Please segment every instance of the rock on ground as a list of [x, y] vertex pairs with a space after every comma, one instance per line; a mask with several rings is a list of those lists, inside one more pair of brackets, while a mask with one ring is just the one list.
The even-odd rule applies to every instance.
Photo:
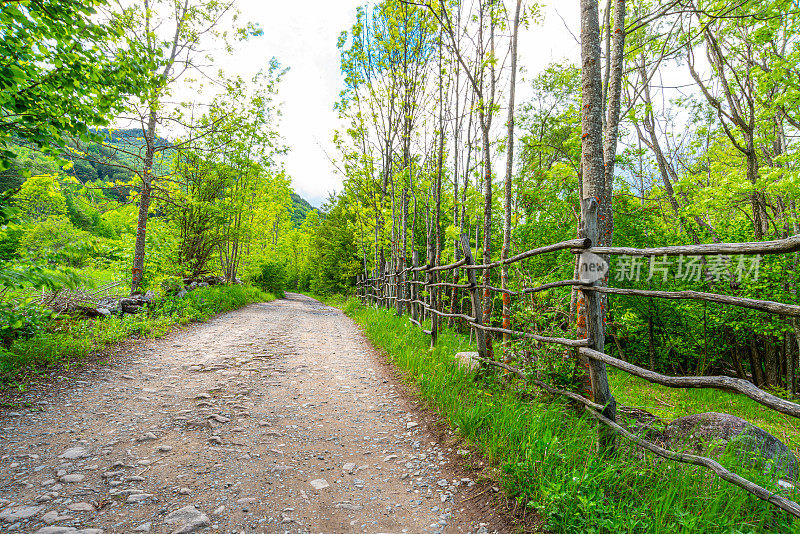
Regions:
[[28, 519], [34, 516], [44, 509], [45, 509], [45, 506], [22, 506], [16, 507], [10, 506], [0, 511], [0, 518], [6, 522], [11, 523], [21, 520]]
[[698, 453], [718, 455], [729, 447], [747, 463], [759, 459], [774, 461], [775, 472], [790, 480], [795, 480], [797, 476], [797, 460], [789, 448], [773, 435], [741, 418], [728, 414], [709, 412], [679, 418], [668, 424], [663, 433], [669, 446], [678, 450], [689, 448]]
[[198, 510], [193, 505], [189, 505], [172, 512], [165, 517], [164, 522], [169, 525], [176, 524], [178, 528], [172, 534], [186, 534], [194, 532], [202, 528], [207, 527], [210, 523], [208, 516]]
[[460, 352], [455, 354], [455, 359], [459, 366], [464, 369], [471, 372], [476, 371], [480, 368], [480, 361], [476, 358], [478, 358], [479, 354], [478, 352]]

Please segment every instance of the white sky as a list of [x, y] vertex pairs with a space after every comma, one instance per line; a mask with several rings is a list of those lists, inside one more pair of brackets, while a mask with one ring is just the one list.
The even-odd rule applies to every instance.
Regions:
[[[341, 124], [333, 107], [342, 88], [339, 51], [336, 46], [338, 35], [353, 25], [357, 6], [365, 4], [364, 0], [303, 0], [296, 2], [269, 0], [239, 0], [238, 4], [244, 20], [256, 22], [264, 29], [264, 35], [253, 39], [238, 48], [234, 58], [235, 64], [222, 66], [227, 70], [246, 75], [266, 66], [271, 57], [276, 57], [284, 67], [290, 68], [281, 85], [280, 96], [283, 103], [283, 114], [280, 131], [291, 152], [283, 159], [288, 173], [292, 178], [295, 191], [315, 206], [319, 206], [331, 192], [338, 191], [342, 181], [327, 156], [336, 157], [332, 141], [334, 130]], [[542, 25], [532, 26], [520, 35], [519, 64], [526, 72], [518, 83], [518, 102], [523, 102], [530, 93], [526, 88], [528, 82], [550, 62], [568, 59], [576, 62], [579, 55], [579, 46], [572, 35], [578, 35], [579, 19], [578, 0], [548, 0], [540, 2], [545, 19]], [[572, 33], [566, 29], [559, 14], [568, 25]]]

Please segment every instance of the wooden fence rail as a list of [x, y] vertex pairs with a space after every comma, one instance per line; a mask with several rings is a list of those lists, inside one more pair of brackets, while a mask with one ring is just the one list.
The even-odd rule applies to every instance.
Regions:
[[[663, 458], [708, 468], [724, 479], [800, 518], [800, 505], [729, 471], [712, 459], [668, 450], [633, 434], [615, 422], [615, 401], [611, 394], [605, 374], [605, 364], [651, 382], [675, 388], [719, 388], [743, 394], [757, 402], [781, 413], [800, 418], [800, 405], [767, 393], [748, 381], [724, 376], [674, 377], [660, 374], [613, 357], [603, 352], [604, 328], [598, 294], [671, 299], [689, 299], [737, 306], [789, 317], [800, 317], [800, 306], [776, 302], [693, 291], [652, 291], [607, 287], [598, 282], [564, 280], [521, 289], [514, 291], [477, 283], [477, 273], [544, 254], [567, 250], [579, 255], [589, 251], [593, 254], [643, 256], [744, 254], [782, 254], [800, 251], [800, 235], [770, 242], [732, 243], [650, 248], [592, 247], [592, 239], [586, 238], [566, 241], [530, 250], [504, 260], [479, 265], [474, 262], [468, 235], [461, 235], [463, 258], [451, 264], [416, 266], [418, 255], [414, 254], [413, 266], [391, 273], [373, 272], [372, 276], [360, 275], [356, 282], [356, 294], [365, 303], [390, 308], [393, 302], [398, 312], [410, 311], [410, 321], [435, 339], [437, 328], [434, 320], [432, 330], [425, 330], [422, 321], [434, 317], [460, 319], [474, 331], [480, 364], [501, 368], [553, 394], [564, 396], [583, 405], [600, 424], [599, 447], [604, 454], [613, 451], [615, 446], [613, 436], [619, 435]], [[518, 296], [561, 287], [577, 287], [584, 297], [584, 306], [579, 310], [587, 325], [587, 337], [580, 339], [544, 336], [518, 329], [500, 328], [483, 323], [481, 291], [498, 292]], [[522, 370], [505, 363], [488, 358], [486, 331], [568, 347], [588, 360], [594, 400], [578, 394], [552, 387]], [[433, 298], [440, 288], [451, 288], [454, 302], [458, 291], [468, 292], [472, 310], [471, 315], [444, 310], [440, 299]], [[436, 274], [463, 268], [468, 282], [464, 283], [438, 281]], [[584, 212], [597, 208], [592, 205], [584, 205]], [[592, 228], [584, 228], [584, 233], [592, 235]], [[584, 220], [593, 220], [590, 211]]]

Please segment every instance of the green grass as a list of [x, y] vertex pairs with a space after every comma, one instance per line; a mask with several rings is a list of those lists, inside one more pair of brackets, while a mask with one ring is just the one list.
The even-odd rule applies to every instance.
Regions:
[[769, 432], [789, 446], [797, 456], [800, 451], [800, 423], [794, 418], [772, 410], [740, 394], [712, 389], [695, 389], [669, 388], [648, 382], [620, 371], [610, 372], [610, 382], [611, 388], [618, 402], [624, 405], [643, 409], [667, 421], [692, 414], [707, 412], [727, 413], [740, 417]]
[[93, 355], [100, 354], [109, 346], [131, 337], [156, 338], [164, 336], [173, 326], [186, 324], [195, 321], [205, 321], [217, 314], [235, 309], [250, 303], [274, 300], [275, 296], [252, 287], [236, 285], [232, 286], [214, 286], [199, 288], [189, 293], [185, 298], [167, 297], [157, 300], [143, 313], [96, 319], [61, 317], [51, 321], [44, 330], [28, 338], [15, 340], [8, 350], [0, 348], [0, 389], [13, 388], [23, 389], [30, 380], [55, 368], [67, 369], [76, 365], [80, 365]]
[[[457, 351], [472, 350], [466, 337], [447, 330], [441, 333], [437, 346], [431, 351], [429, 338], [405, 318], [398, 318], [391, 312], [363, 306], [356, 300], [326, 299], [329, 304], [339, 306], [361, 326], [374, 345], [384, 350], [392, 361], [418, 387], [420, 396], [452, 425], [457, 436], [474, 445], [495, 469], [494, 475], [507, 493], [521, 505], [537, 511], [544, 517], [548, 531], [571, 533], [660, 533], [693, 532], [703, 533], [800, 532], [800, 524], [774, 507], [719, 479], [707, 470], [663, 461], [625, 441], [620, 441], [617, 455], [606, 458], [596, 455], [596, 426], [588, 416], [559, 398], [549, 398], [516, 382], [516, 392], [498, 375], [475, 380], [455, 365], [453, 356]], [[720, 462], [764, 486], [773, 484], [762, 475], [734, 465], [736, 460], [724, 456]]]

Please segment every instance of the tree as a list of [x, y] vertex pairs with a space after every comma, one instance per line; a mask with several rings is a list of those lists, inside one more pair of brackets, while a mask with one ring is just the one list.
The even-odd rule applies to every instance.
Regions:
[[[756, 86], [757, 54], [752, 45], [755, 18], [747, 17], [724, 20], [713, 15], [709, 16], [703, 10], [695, 10], [707, 59], [713, 70], [713, 77], [719, 88], [716, 92], [695, 68], [695, 46], [687, 46], [688, 65], [691, 74], [702, 94], [717, 113], [722, 126], [734, 147], [745, 156], [747, 164], [747, 178], [752, 184], [751, 201], [754, 233], [756, 240], [761, 240], [769, 231], [769, 218], [763, 191], [759, 185], [759, 158], [756, 137], [759, 118], [756, 103]], [[736, 10], [740, 15], [751, 10], [750, 2], [743, 2], [744, 6]], [[725, 6], [726, 15], [731, 15], [730, 10]], [[716, 2], [709, 2], [712, 8]]]
[[[611, 198], [605, 195], [605, 178], [603, 140], [603, 112], [599, 17], [597, 0], [581, 0], [582, 110], [582, 165], [581, 220], [583, 237], [589, 238], [594, 243], [600, 243], [601, 227], [598, 217], [603, 210], [602, 205]], [[591, 348], [603, 352], [604, 344], [600, 299], [597, 293], [582, 292], [578, 328], [584, 330], [586, 339], [591, 337]], [[610, 394], [604, 363], [592, 360], [587, 363], [595, 402], [607, 406], [603, 413], [614, 421], [615, 415], [615, 403]], [[605, 450], [613, 441], [613, 432], [603, 426], [599, 442], [600, 450]], [[612, 207], [607, 207], [609, 214]]]
[[67, 203], [55, 174], [31, 176], [23, 184], [20, 191], [14, 198], [14, 203], [20, 210], [23, 218], [33, 221], [39, 221], [54, 217], [64, 217], [67, 212]]
[[332, 198], [322, 209], [324, 217], [317, 227], [316, 235], [313, 244], [317, 260], [315, 281], [311, 289], [322, 293], [347, 292], [351, 288], [357, 274], [361, 271], [360, 260], [357, 253], [356, 240], [353, 228], [353, 221], [348, 217], [345, 204]]
[[[514, 129], [515, 89], [517, 69], [518, 38], [522, 0], [517, 0], [512, 26], [511, 59], [511, 75], [508, 105], [507, 132], [507, 153], [504, 186], [504, 214], [503, 245], [501, 251], [501, 259], [506, 260], [509, 256], [509, 252], [511, 244], [511, 219], [512, 185], [514, 154]], [[503, 293], [503, 328], [510, 329], [510, 312], [511, 301], [509, 293]], [[505, 263], [501, 268], [501, 289], [508, 289], [509, 267]], [[504, 341], [507, 345], [510, 340], [510, 335], [504, 334]]]
[[[214, 38], [222, 39], [227, 44], [227, 33], [218, 30], [226, 16], [232, 16], [232, 2], [220, 2], [216, 0], [142, 0], [141, 4], [125, 7], [120, 16], [121, 25], [128, 34], [137, 36], [138, 52], [145, 57], [152, 72], [152, 81], [145, 89], [141, 106], [132, 105], [133, 119], [139, 122], [144, 133], [145, 149], [141, 164], [137, 172], [139, 182], [138, 195], [139, 208], [136, 239], [131, 276], [131, 292], [138, 292], [144, 270], [147, 223], [154, 185], [158, 178], [154, 165], [156, 155], [170, 147], [156, 146], [156, 129], [168, 119], [166, 100], [186, 72], [202, 69], [201, 59], [206, 56], [202, 48], [207, 39]], [[251, 26], [236, 27], [235, 37], [240, 38], [260, 34], [260, 30]], [[162, 27], [167, 20], [170, 24], [170, 30], [166, 33]]]
[[108, 20], [99, 19], [96, 8], [105, 5], [105, 1], [53, 0], [3, 0], [0, 4], [0, 171], [9, 168], [17, 150], [13, 147], [21, 141], [52, 153], [64, 146], [69, 136], [90, 137], [90, 127], [106, 125], [110, 116], [118, 109], [128, 95], [139, 95], [146, 82], [146, 58], [138, 56], [138, 49], [113, 16]]

